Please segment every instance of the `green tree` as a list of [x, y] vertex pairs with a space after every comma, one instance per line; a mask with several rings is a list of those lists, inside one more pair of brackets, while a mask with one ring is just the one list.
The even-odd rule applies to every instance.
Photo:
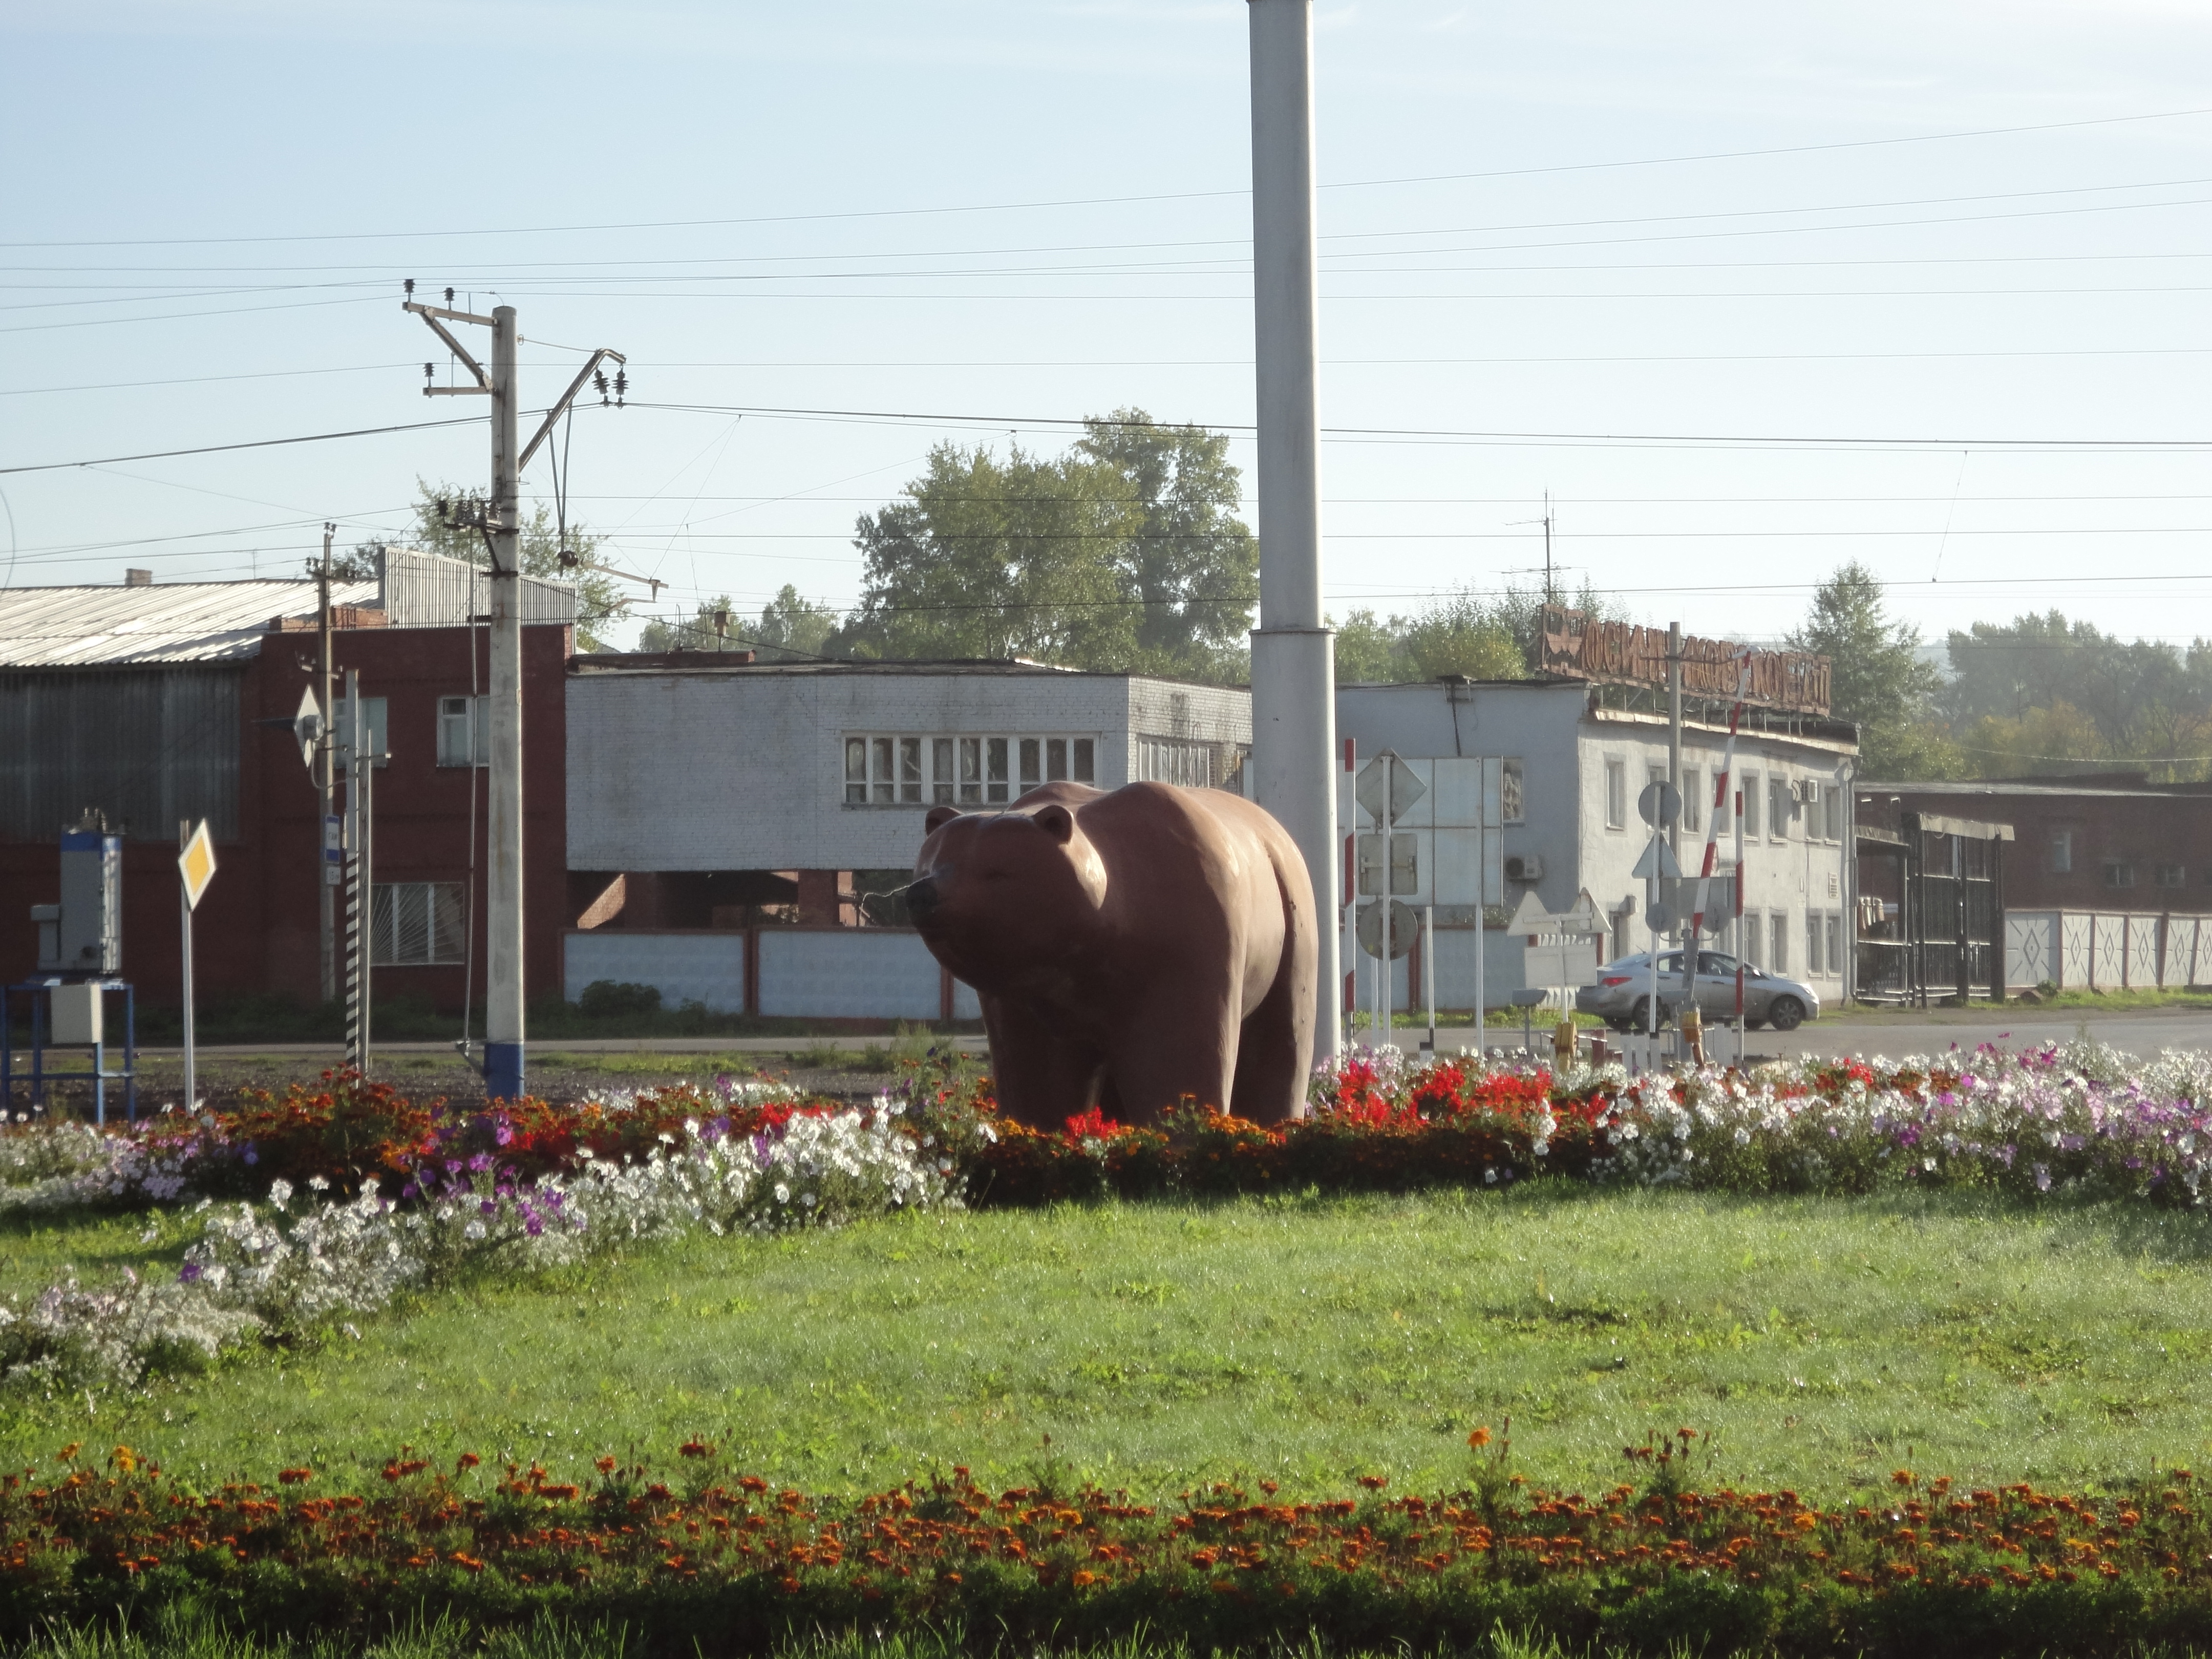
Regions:
[[809, 660], [824, 655], [823, 647], [840, 620], [833, 608], [803, 598], [792, 585], [787, 584], [755, 618], [748, 619], [726, 594], [701, 603], [690, 620], [648, 623], [641, 631], [637, 648], [646, 652], [665, 652], [678, 648], [708, 651], [755, 650], [763, 661]]
[[896, 658], [1020, 656], [1073, 667], [1151, 672], [1221, 681], [1249, 676], [1246, 637], [1257, 592], [1257, 548], [1249, 529], [1235, 514], [1242, 484], [1220, 434], [1154, 423], [1139, 410], [1087, 421], [1084, 436], [1056, 459], [1013, 447], [1002, 459], [987, 448], [941, 445], [901, 499], [858, 520], [855, 543], [866, 558], [861, 602], [822, 647], [831, 653]]
[[1127, 408], [1085, 422], [1085, 435], [1073, 447], [1077, 453], [1117, 471], [1127, 480], [1143, 516], [1122, 558], [1126, 581], [1142, 606], [1136, 623], [1137, 665], [1155, 672], [1201, 678], [1249, 678], [1249, 635], [1258, 594], [1258, 545], [1251, 529], [1237, 515], [1242, 499], [1242, 473], [1228, 460], [1228, 436], [1189, 425], [1157, 425], [1142, 409]]
[[1401, 683], [1414, 677], [1407, 671], [1403, 639], [1405, 618], [1395, 616], [1384, 621], [1370, 608], [1352, 609], [1340, 623], [1333, 617], [1327, 619], [1336, 630], [1334, 644], [1334, 674], [1339, 684]]
[[1964, 763], [1936, 719], [1932, 701], [1943, 679], [1940, 670], [1923, 655], [1917, 629], [1888, 616], [1881, 582], [1868, 567], [1853, 561], [1842, 566], [1817, 588], [1805, 623], [1786, 638], [1789, 649], [1827, 655], [1831, 662], [1832, 712], [1860, 726], [1861, 767], [1868, 776], [1900, 780], [1959, 775]]
[[1144, 515], [1128, 478], [1116, 467], [1080, 457], [1042, 459], [1014, 446], [1002, 462], [987, 448], [942, 444], [932, 451], [927, 473], [908, 484], [904, 499], [859, 519], [855, 542], [866, 559], [861, 602], [826, 646], [833, 653], [902, 659], [1022, 658], [1081, 668], [1127, 669], [1138, 655], [1138, 611], [1124, 561]]
[[[560, 534], [550, 511], [542, 501], [522, 523], [520, 538], [522, 574], [575, 587], [577, 595], [577, 640], [586, 652], [609, 649], [601, 630], [625, 611], [629, 602], [613, 577], [596, 567], [593, 558], [603, 538], [576, 524], [568, 528], [567, 547], [575, 563], [563, 563]], [[374, 556], [388, 548], [413, 548], [489, 568], [489, 551], [482, 532], [450, 523], [440, 503], [455, 510], [482, 506], [482, 495], [449, 485], [433, 486], [418, 479], [413, 523], [400, 537], [371, 541], [355, 550], [353, 558], [365, 574], [374, 574]]]

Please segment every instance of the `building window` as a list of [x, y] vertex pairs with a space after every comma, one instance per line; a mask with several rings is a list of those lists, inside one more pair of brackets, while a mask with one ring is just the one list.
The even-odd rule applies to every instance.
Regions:
[[489, 766], [488, 717], [489, 699], [483, 696], [447, 696], [439, 699], [436, 750], [436, 764], [441, 767]]
[[373, 965], [381, 967], [458, 964], [465, 960], [467, 928], [465, 887], [458, 882], [377, 884], [373, 890], [370, 922]]
[[1826, 959], [1827, 971], [1830, 976], [1840, 978], [1844, 971], [1843, 966], [1845, 941], [1843, 915], [1832, 913], [1827, 920], [1826, 945]]
[[2074, 832], [2069, 830], [2058, 830], [2051, 832], [2050, 838], [2050, 870], [2055, 873], [2070, 873], [2073, 868]]
[[1613, 945], [1613, 959], [1617, 961], [1630, 954], [1632, 911], [1625, 908], [1614, 914], [1612, 926]]
[[2128, 889], [2136, 886], [2134, 865], [2129, 861], [2112, 860], [2105, 862], [2103, 868], [2104, 883], [2108, 888]]
[[1685, 769], [1681, 787], [1683, 829], [1692, 832], [1698, 832], [1702, 830], [1701, 772], [1696, 769]]
[[1139, 736], [1138, 742], [1138, 779], [1188, 787], [1210, 787], [1215, 783], [1213, 744], [1185, 739]]
[[1501, 819], [1504, 823], [1518, 823], [1525, 821], [1523, 761], [1519, 757], [1507, 757], [1503, 760], [1501, 769]]
[[1748, 838], [1756, 840], [1761, 834], [1761, 804], [1762, 797], [1760, 776], [1757, 772], [1747, 772], [1743, 775], [1739, 792], [1742, 805], [1742, 832]]
[[1830, 842], [1842, 842], [1845, 835], [1844, 813], [1845, 798], [1841, 786], [1830, 786], [1824, 792], [1826, 838]]
[[1616, 759], [1609, 759], [1605, 762], [1605, 822], [1608, 829], [1625, 829], [1626, 821], [1626, 762]]
[[1064, 780], [1088, 783], [1095, 781], [1096, 738], [1089, 737], [1048, 736], [1025, 737], [848, 734], [843, 739], [843, 799], [846, 805], [910, 807], [929, 805], [1003, 805], [1042, 782]]
[[1776, 840], [1788, 839], [1794, 805], [1790, 780], [1781, 775], [1771, 775], [1768, 781], [1769, 789], [1768, 812], [1770, 838]]
[[2163, 888], [2179, 888], [2185, 884], [2185, 867], [2179, 864], [2160, 864], [2156, 866], [2155, 881], [2157, 885]]
[[1818, 913], [1808, 910], [1807, 914], [1806, 933], [1807, 947], [1806, 960], [1808, 975], [1820, 974], [1824, 958], [1824, 917]]

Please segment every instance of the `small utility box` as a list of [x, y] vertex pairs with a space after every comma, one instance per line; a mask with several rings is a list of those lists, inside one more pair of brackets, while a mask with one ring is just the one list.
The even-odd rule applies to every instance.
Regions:
[[51, 991], [52, 1042], [57, 1046], [94, 1046], [103, 1043], [102, 986], [93, 981], [55, 985]]
[[61, 838], [61, 901], [58, 927], [58, 959], [46, 970], [100, 976], [112, 975], [121, 972], [121, 837], [94, 830], [64, 831]]

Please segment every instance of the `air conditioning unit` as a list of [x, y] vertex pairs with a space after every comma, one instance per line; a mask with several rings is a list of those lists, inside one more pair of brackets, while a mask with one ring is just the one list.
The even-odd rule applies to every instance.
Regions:
[[1804, 780], [1794, 782], [1791, 787], [1791, 794], [1797, 802], [1807, 805], [1816, 804], [1820, 797], [1820, 783], [1816, 781]]
[[1538, 854], [1507, 856], [1504, 860], [1504, 873], [1506, 880], [1530, 884], [1540, 880], [1543, 873], [1542, 860]]

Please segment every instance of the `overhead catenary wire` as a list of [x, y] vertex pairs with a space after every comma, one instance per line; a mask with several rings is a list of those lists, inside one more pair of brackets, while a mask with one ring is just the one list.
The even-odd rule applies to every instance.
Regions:
[[[258, 245], [703, 228], [1066, 209], [1249, 196], [1242, 187], [1014, 202], [694, 219], [374, 233], [344, 232], [157, 238], [117, 238], [0, 241], [0, 248]], [[2212, 106], [2178, 109], [1976, 129], [1721, 151], [1321, 183], [1321, 190], [1346, 190], [1608, 171], [1965, 141], [2212, 116]]]

